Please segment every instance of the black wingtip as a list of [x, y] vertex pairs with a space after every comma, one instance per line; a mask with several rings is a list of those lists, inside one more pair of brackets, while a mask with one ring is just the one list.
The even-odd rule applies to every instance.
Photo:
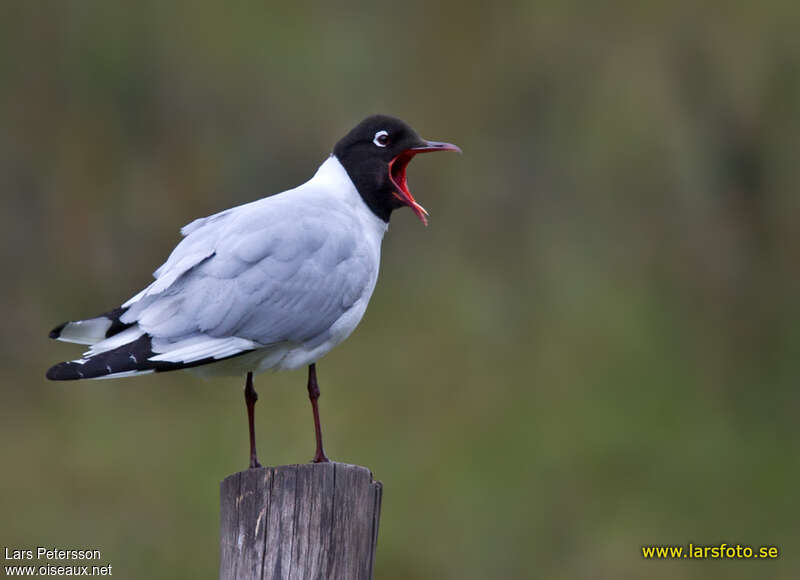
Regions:
[[49, 338], [53, 339], [57, 339], [60, 337], [61, 333], [64, 328], [68, 323], [69, 322], [64, 322], [50, 331], [49, 336]]
[[46, 378], [50, 380], [76, 380], [81, 378], [74, 368], [75, 363], [63, 362], [50, 367], [46, 373]]
[[[105, 377], [109, 375], [126, 374], [133, 371], [144, 372], [161, 372], [194, 367], [222, 360], [209, 357], [189, 362], [152, 361], [151, 359], [155, 354], [152, 349], [151, 338], [148, 334], [144, 334], [136, 340], [111, 350], [103, 352], [79, 361], [67, 361], [52, 366], [46, 373], [46, 378], [53, 381], [88, 379]], [[230, 358], [242, 355], [249, 351], [243, 351], [223, 358]]]

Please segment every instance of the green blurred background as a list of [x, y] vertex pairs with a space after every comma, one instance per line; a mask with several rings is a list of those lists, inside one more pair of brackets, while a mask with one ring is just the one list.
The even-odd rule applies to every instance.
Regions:
[[[333, 3], [4, 2], [0, 10], [0, 226], [5, 276], [0, 287], [0, 438], [0, 545], [99, 547], [119, 578], [213, 578], [218, 570], [218, 482], [247, 464], [246, 421], [240, 379], [204, 381], [183, 372], [109, 382], [47, 383], [43, 375], [49, 364], [79, 355], [80, 347], [47, 341], [51, 326], [115, 306], [141, 288], [178, 240], [178, 228], [193, 219], [297, 185], [307, 179], [341, 136], [366, 114], [385, 111], [409, 121], [425, 137], [458, 143], [465, 155], [418, 158], [409, 170], [412, 191], [433, 216], [426, 230], [408, 210], [396, 213], [384, 244], [381, 278], [361, 327], [319, 365], [327, 451], [337, 460], [369, 466], [385, 486], [376, 575], [380, 579], [450, 578], [795, 578], [799, 575], [800, 377], [800, 168], [800, 9], [796, 2], [427, 2]], [[307, 461], [313, 453], [313, 431], [303, 371], [257, 377], [260, 458], [271, 465]], [[644, 561], [642, 544], [779, 545], [779, 561]]]

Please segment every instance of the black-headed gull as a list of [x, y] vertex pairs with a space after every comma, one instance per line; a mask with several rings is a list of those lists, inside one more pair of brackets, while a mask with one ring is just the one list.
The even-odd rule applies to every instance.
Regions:
[[254, 373], [308, 366], [308, 391], [314, 416], [316, 443], [314, 462], [328, 461], [323, 449], [317, 401], [319, 394], [314, 363], [350, 335], [362, 318], [377, 281], [381, 243], [393, 210], [407, 205], [425, 224], [427, 213], [411, 194], [406, 183], [406, 167], [415, 154], [439, 151], [461, 151], [455, 145], [424, 140], [402, 120], [378, 114], [365, 119], [336, 144], [332, 154], [309, 181], [293, 189], [193, 221], [181, 230], [183, 238], [163, 265], [154, 272], [155, 281], [119, 307], [97, 317], [64, 323], [51, 331], [50, 338], [92, 346], [81, 359], [60, 363], [47, 370], [47, 378], [54, 380], [113, 378], [196, 367], [209, 374], [246, 374], [245, 393], [250, 435], [250, 467], [257, 467], [254, 427], [254, 406], [257, 398], [252, 379]]

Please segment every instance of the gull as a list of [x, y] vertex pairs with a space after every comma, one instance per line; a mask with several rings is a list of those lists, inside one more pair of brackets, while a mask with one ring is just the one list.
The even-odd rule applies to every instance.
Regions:
[[156, 272], [152, 283], [118, 307], [93, 318], [66, 322], [50, 331], [51, 338], [90, 346], [80, 359], [55, 364], [45, 375], [51, 380], [108, 379], [189, 368], [207, 375], [245, 375], [244, 395], [249, 425], [250, 468], [260, 467], [256, 451], [254, 411], [257, 398], [252, 375], [269, 370], [288, 370], [308, 366], [307, 389], [313, 412], [316, 446], [313, 462], [328, 462], [323, 446], [318, 404], [320, 394], [315, 363], [350, 335], [362, 319], [378, 278], [381, 243], [393, 211], [407, 205], [426, 226], [428, 213], [411, 195], [406, 180], [406, 168], [415, 154], [461, 150], [454, 144], [424, 140], [404, 121], [385, 115], [373, 115], [363, 120], [342, 138], [310, 180], [295, 188], [191, 222], [180, 230], [183, 238]]

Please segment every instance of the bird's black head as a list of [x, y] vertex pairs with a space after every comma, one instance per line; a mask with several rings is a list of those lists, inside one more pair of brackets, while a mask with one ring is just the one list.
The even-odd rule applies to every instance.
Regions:
[[406, 180], [406, 167], [415, 154], [438, 151], [461, 151], [453, 144], [423, 140], [409, 125], [399, 119], [384, 115], [373, 115], [363, 120], [335, 145], [333, 153], [344, 167], [366, 204], [379, 217], [388, 223], [392, 210], [408, 205], [422, 221], [427, 224], [425, 209], [415, 201], [408, 188]]

